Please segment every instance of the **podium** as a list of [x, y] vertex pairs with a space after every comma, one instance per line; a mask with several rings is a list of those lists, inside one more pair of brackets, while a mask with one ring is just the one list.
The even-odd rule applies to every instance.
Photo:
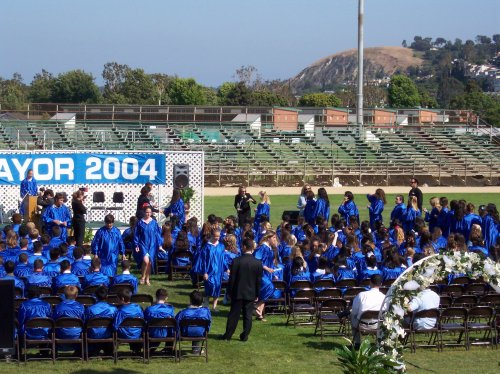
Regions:
[[24, 210], [24, 214], [23, 216], [24, 222], [33, 221], [33, 223], [36, 219], [37, 209], [37, 196], [30, 196], [28, 195], [23, 198], [22, 205]]

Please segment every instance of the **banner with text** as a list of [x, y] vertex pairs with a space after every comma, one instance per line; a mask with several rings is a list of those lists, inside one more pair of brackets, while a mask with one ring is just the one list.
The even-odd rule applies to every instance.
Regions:
[[32, 169], [36, 180], [41, 184], [73, 184], [82, 185], [86, 184], [109, 183], [117, 184], [124, 183], [142, 184], [149, 182], [156, 184], [164, 184], [166, 180], [166, 154], [140, 154], [128, 153], [118, 154], [96, 153], [53, 153], [51, 154], [0, 154], [0, 185], [6, 185], [19, 184], [26, 176], [27, 171]]

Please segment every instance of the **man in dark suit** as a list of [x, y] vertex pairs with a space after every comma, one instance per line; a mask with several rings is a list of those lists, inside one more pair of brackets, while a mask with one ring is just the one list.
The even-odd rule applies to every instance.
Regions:
[[246, 192], [246, 188], [240, 185], [238, 193], [235, 197], [234, 206], [237, 212], [238, 218], [238, 225], [242, 228], [247, 221], [249, 221], [251, 214], [250, 202], [256, 204], [255, 200], [250, 194]]
[[231, 308], [228, 317], [225, 334], [220, 337], [224, 340], [230, 340], [236, 329], [241, 311], [243, 311], [243, 331], [240, 335], [240, 341], [247, 341], [252, 327], [252, 316], [254, 308], [254, 303], [258, 297], [261, 285], [263, 271], [262, 262], [254, 258], [252, 254], [255, 245], [252, 239], [245, 239], [243, 242], [243, 255], [235, 259], [232, 264], [230, 272], [230, 276], [227, 293], [231, 300]]

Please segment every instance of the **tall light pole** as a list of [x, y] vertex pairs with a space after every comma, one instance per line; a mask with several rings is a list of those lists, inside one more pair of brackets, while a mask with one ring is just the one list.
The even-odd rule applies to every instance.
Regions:
[[363, 54], [363, 34], [364, 12], [364, 0], [359, 0], [358, 7], [358, 76], [357, 99], [357, 118], [358, 136], [363, 137]]

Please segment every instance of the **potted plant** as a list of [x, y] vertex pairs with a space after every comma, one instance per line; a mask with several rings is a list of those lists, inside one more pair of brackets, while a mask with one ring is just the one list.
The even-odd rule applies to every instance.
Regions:
[[186, 188], [180, 189], [180, 191], [181, 197], [184, 203], [185, 217], [187, 218], [189, 214], [190, 210], [190, 202], [193, 197], [195, 193], [194, 189], [190, 187], [184, 187]]

